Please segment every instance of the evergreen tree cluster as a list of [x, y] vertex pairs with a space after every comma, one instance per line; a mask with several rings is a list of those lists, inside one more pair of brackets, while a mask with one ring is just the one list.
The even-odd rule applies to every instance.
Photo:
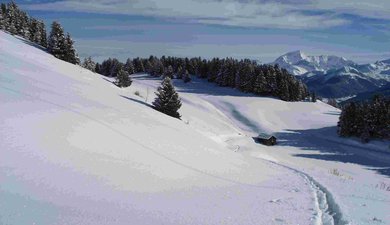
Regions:
[[129, 60], [124, 64], [122, 63], [118, 60], [114, 58], [114, 59], [109, 58], [109, 59], [102, 62], [102, 64], [96, 63], [95, 63], [90, 57], [85, 59], [82, 66], [87, 69], [92, 70], [90, 71], [96, 72], [108, 77], [114, 77], [116, 78], [115, 83], [118, 87], [127, 87], [131, 85], [132, 81], [129, 75], [135, 73], [134, 65], [133, 64], [133, 60]]
[[[200, 57], [195, 58], [161, 57], [151, 56], [147, 58], [128, 59], [125, 65], [126, 70], [129, 74], [142, 72], [147, 73], [153, 76], [162, 76], [171, 78], [182, 79], [186, 83], [191, 81], [190, 74], [217, 84], [220, 86], [236, 88], [241, 91], [261, 95], [274, 96], [286, 101], [297, 101], [304, 100], [309, 94], [307, 87], [299, 80], [277, 65], [261, 65], [254, 61], [248, 59], [240, 60], [229, 58], [222, 59], [218, 58], [214, 58], [210, 60], [200, 58]], [[96, 66], [96, 72], [109, 77], [115, 77], [118, 65], [124, 65], [116, 59], [109, 58]]]
[[1, 2], [0, 9], [0, 29], [4, 30], [13, 35], [18, 35], [30, 41], [48, 49], [51, 54], [60, 59], [75, 64], [80, 64], [80, 62], [74, 47], [74, 42], [69, 33], [65, 34], [63, 29], [58, 22], [53, 22], [51, 29], [52, 29], [48, 41], [45, 25], [42, 21], [29, 16], [27, 13], [19, 9], [18, 5], [13, 0], [7, 4]]
[[124, 66], [118, 59], [114, 58], [115, 59], [110, 58], [102, 62], [102, 64], [97, 63], [95, 67], [95, 71], [100, 74], [109, 77], [116, 77], [118, 73], [119, 68], [120, 68]]
[[353, 102], [343, 107], [338, 124], [338, 132], [340, 136], [345, 137], [352, 137], [350, 136], [360, 137], [363, 142], [368, 142], [371, 138], [386, 139], [390, 139], [390, 99], [386, 99], [382, 97], [376, 96], [372, 102], [367, 103], [355, 103]]
[[8, 32], [14, 35], [18, 35], [39, 45], [47, 48], [47, 37], [45, 25], [42, 21], [29, 16], [26, 12], [20, 10], [16, 3], [12, 0], [9, 4], [1, 3], [0, 8], [0, 29]]
[[71, 37], [69, 33], [65, 34], [63, 29], [59, 22], [54, 21], [51, 26], [51, 31], [49, 36], [48, 45], [47, 47], [49, 52], [54, 56], [59, 59], [63, 60], [76, 65], [80, 64], [80, 61], [76, 51], [74, 47], [74, 42]]
[[96, 64], [92, 59], [91, 57], [86, 57], [88, 58], [85, 58], [82, 64], [82, 67], [89, 70], [93, 72], [96, 72]]

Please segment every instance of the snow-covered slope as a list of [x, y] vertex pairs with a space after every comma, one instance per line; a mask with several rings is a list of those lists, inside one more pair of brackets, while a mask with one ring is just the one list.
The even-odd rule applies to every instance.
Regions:
[[345, 59], [344, 57], [332, 56], [323, 55], [319, 56], [308, 56], [301, 51], [294, 51], [281, 56], [274, 61], [273, 64], [277, 64], [283, 68], [284, 68], [294, 75], [302, 75], [308, 72], [319, 71], [326, 71], [332, 69], [337, 69], [344, 66], [348, 66], [355, 65], [353, 61]]
[[[133, 94], [134, 87], [122, 90], [100, 76], [81, 68], [56, 59], [43, 51], [0, 31], [0, 99], [1, 103], [0, 122], [0, 224], [7, 224], [260, 224], [270, 224], [277, 220], [309, 224], [313, 216], [310, 210], [314, 205], [310, 197], [311, 190], [299, 176], [286, 169], [275, 166], [265, 161], [235, 153], [235, 147], [225, 143], [228, 138], [241, 136], [240, 131], [212, 105], [195, 99], [184, 103], [182, 114], [187, 120], [181, 121], [160, 113], [147, 106], [143, 99]], [[288, 205], [269, 202], [282, 196], [288, 200]], [[290, 215], [291, 207], [299, 207], [303, 210], [295, 215]], [[290, 192], [294, 188], [302, 189], [301, 193]], [[151, 88], [149, 95], [151, 99], [155, 88]], [[265, 154], [264, 158], [272, 159]]]
[[[363, 147], [354, 141], [346, 142], [336, 136], [334, 131], [340, 111], [321, 102], [284, 102], [276, 99], [257, 97], [195, 79], [193, 83], [185, 84], [178, 79], [175, 83], [183, 102], [181, 121], [157, 112], [149, 107], [160, 80], [146, 75], [136, 75], [132, 86], [121, 90], [105, 78], [81, 68], [56, 59], [43, 51], [0, 31], [0, 165], [0, 224], [212, 224], [368, 224], [389, 221], [388, 206], [390, 199], [385, 187], [390, 183], [386, 172], [378, 167], [389, 167], [389, 153], [368, 152], [364, 147], [383, 152], [386, 143], [375, 143]], [[273, 132], [279, 137], [279, 146], [267, 147], [255, 143], [251, 137], [262, 131]], [[134, 95], [137, 90], [141, 96]]]

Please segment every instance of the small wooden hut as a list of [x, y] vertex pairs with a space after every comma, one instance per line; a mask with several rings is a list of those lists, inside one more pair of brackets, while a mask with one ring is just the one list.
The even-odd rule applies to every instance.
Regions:
[[264, 133], [260, 133], [255, 139], [257, 142], [268, 146], [272, 146], [276, 144], [277, 140], [278, 139], [274, 136], [269, 134]]

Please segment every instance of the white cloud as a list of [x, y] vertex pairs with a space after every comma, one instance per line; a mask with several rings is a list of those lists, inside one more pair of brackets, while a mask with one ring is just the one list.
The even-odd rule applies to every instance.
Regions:
[[364, 17], [379, 19], [386, 19], [386, 20], [390, 19], [390, 0], [315, 0], [306, 6], [308, 9], [315, 8], [325, 10], [329, 10], [333, 12], [339, 13], [352, 14]]
[[181, 19], [185, 21], [212, 24], [228, 25], [233, 26], [256, 27], [282, 28], [289, 29], [305, 29], [320, 28], [336, 26], [348, 23], [346, 19], [337, 18], [330, 14], [316, 15], [309, 15], [300, 11], [298, 7], [309, 6], [302, 3], [297, 5], [289, 3], [269, 2], [260, 2], [252, 0], [245, 1], [222, 0], [216, 1], [194, 0], [120, 0], [113, 1], [107, 0], [85, 0], [83, 1], [69, 0], [50, 3], [27, 5], [25, 7], [31, 10], [77, 11], [82, 12], [108, 13], [119, 14], [149, 16], [167, 18]]

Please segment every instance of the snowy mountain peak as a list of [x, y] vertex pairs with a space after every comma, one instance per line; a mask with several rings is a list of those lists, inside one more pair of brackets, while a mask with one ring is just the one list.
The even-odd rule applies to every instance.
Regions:
[[303, 52], [300, 50], [296, 50], [298, 51], [293, 51], [285, 54], [279, 57], [275, 62], [279, 62], [291, 64], [294, 64], [302, 60], [303, 60], [307, 59], [307, 55]]
[[323, 55], [319, 56], [309, 56], [299, 50], [297, 51], [290, 52], [277, 58], [273, 64], [279, 64], [283, 68], [287, 69], [287, 70], [294, 75], [300, 75], [304, 74], [308, 72], [321, 71], [326, 71], [332, 69], [336, 69], [340, 68], [344, 66], [350, 66], [356, 64], [352, 61], [348, 60], [343, 57]]

